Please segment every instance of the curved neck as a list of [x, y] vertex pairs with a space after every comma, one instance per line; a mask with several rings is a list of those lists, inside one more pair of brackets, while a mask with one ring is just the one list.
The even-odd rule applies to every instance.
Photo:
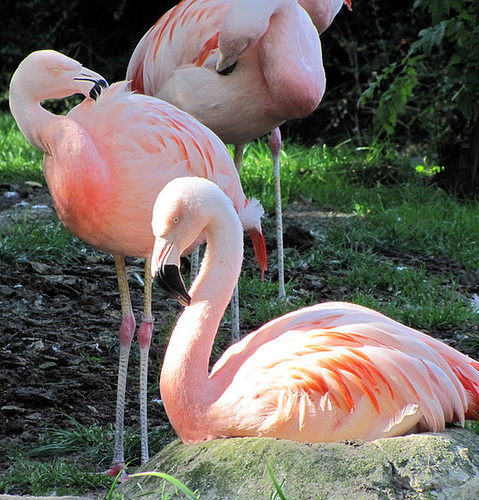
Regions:
[[259, 53], [263, 74], [278, 115], [288, 119], [300, 118], [313, 112], [321, 100], [325, 89], [325, 77], [322, 60], [321, 43], [316, 29], [307, 13], [297, 2], [290, 2], [282, 6], [270, 19], [269, 28], [263, 37], [259, 49]]
[[51, 113], [43, 108], [38, 101], [32, 100], [30, 96], [15, 84], [15, 76], [10, 87], [9, 98], [10, 109], [21, 131], [29, 143], [33, 146], [47, 154], [51, 154], [51, 148], [49, 144], [45, 133], [49, 128], [52, 123], [61, 118]]
[[[212, 383], [209, 378], [209, 364], [212, 346], [222, 317], [231, 297], [240, 272], [243, 254], [243, 237], [241, 224], [232, 206], [226, 210], [222, 207], [217, 207], [215, 222], [205, 227], [207, 247], [199, 274], [190, 291], [192, 300], [190, 306], [186, 307], [173, 332], [166, 352], [160, 379], [161, 396], [170, 421], [177, 432], [183, 427], [190, 427], [204, 415], [211, 404], [225, 389]], [[188, 426], [180, 425], [185, 421], [189, 421]]]
[[327, 2], [315, 0], [299, 0], [299, 3], [309, 15], [319, 34], [325, 31], [329, 26], [343, 5], [343, 0], [331, 0]]
[[55, 205], [57, 214], [67, 228], [79, 237], [94, 245], [100, 243], [91, 235], [97, 235], [96, 228], [92, 229], [92, 218], [108, 210], [108, 203], [111, 198], [115, 183], [104, 159], [106, 154], [101, 155], [88, 131], [79, 123], [66, 116], [56, 115], [42, 108], [39, 101], [32, 98], [27, 90], [15, 85], [13, 78], [10, 93], [10, 105], [11, 111], [21, 131], [30, 144], [45, 153], [43, 164], [43, 172]]

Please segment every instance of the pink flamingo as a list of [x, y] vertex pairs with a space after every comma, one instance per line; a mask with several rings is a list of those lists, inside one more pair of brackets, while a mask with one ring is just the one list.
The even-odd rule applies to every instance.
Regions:
[[[184, 0], [163, 16], [143, 37], [134, 51], [128, 66], [126, 79], [131, 81], [131, 87], [138, 92], [159, 97], [190, 113], [211, 129], [226, 143], [235, 145], [235, 164], [240, 172], [245, 143], [272, 131], [270, 145], [273, 157], [275, 184], [276, 234], [278, 249], [278, 280], [280, 297], [285, 297], [279, 158], [281, 147], [280, 125], [287, 120], [303, 117], [311, 113], [321, 101], [325, 87], [325, 80], [319, 36], [329, 25], [342, 6], [344, 0], [276, 0]], [[351, 0], [345, 0], [349, 7]]]
[[[261, 263], [265, 265], [266, 254], [260, 226], [261, 209], [257, 202], [248, 204], [230, 154], [222, 142], [208, 129], [192, 117], [169, 104], [152, 97], [134, 94], [126, 90], [127, 82], [119, 82], [109, 88], [101, 76], [84, 67], [78, 62], [53, 50], [33, 52], [19, 66], [12, 78], [10, 88], [10, 107], [20, 129], [30, 144], [44, 152], [43, 170], [59, 217], [67, 229], [88, 243], [114, 256], [122, 309], [122, 321], [119, 333], [120, 346], [115, 443], [111, 473], [115, 474], [124, 466], [123, 429], [126, 378], [130, 348], [135, 329], [135, 320], [131, 304], [125, 267], [124, 255], [145, 258], [144, 314], [137, 334], [140, 350], [140, 398], [142, 449], [142, 463], [148, 459], [146, 400], [148, 354], [153, 327], [151, 308], [151, 280], [150, 262], [154, 241], [151, 225], [151, 214], [157, 194], [170, 180], [178, 176], [204, 176], [217, 183], [231, 198], [238, 212], [249, 214], [245, 227], [253, 237]], [[76, 93], [83, 94], [88, 97], [65, 116], [57, 116], [44, 109], [39, 103], [46, 99], [61, 99]]]
[[287, 314], [268, 323], [229, 348], [209, 372], [209, 357], [218, 326], [240, 271], [242, 256], [241, 214], [237, 215], [229, 199], [210, 181], [197, 178], [177, 178], [168, 184], [159, 195], [154, 208], [152, 226], [156, 238], [152, 262], [153, 274], [158, 270], [160, 282], [170, 283], [169, 277], [178, 272], [179, 256], [204, 228], [208, 248], [200, 272], [189, 293], [176, 281], [176, 295], [186, 307], [171, 336], [163, 364], [160, 383], [162, 397], [169, 419], [180, 438], [186, 443], [233, 436], [266, 436], [311, 442], [357, 439], [369, 440], [419, 431], [442, 431], [447, 423], [479, 418], [479, 363], [437, 340], [362, 306], [338, 302], [322, 303]]

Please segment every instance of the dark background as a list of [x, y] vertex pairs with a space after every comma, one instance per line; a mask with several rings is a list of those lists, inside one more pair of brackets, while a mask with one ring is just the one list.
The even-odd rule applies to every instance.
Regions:
[[[62, 52], [101, 74], [111, 82], [123, 79], [131, 53], [142, 36], [157, 20], [161, 15], [178, 2], [174, 0], [155, 2], [136, 0], [89, 2], [85, 0], [72, 0], [66, 3], [55, 0], [3, 0], [0, 19], [0, 111], [8, 111], [8, 84], [12, 74], [20, 62], [32, 51], [49, 48]], [[381, 0], [353, 0], [353, 12], [344, 7], [328, 30], [321, 36], [327, 79], [327, 90], [319, 109], [308, 118], [286, 124], [282, 127], [283, 135], [309, 143], [324, 142], [334, 144], [348, 138], [359, 139], [372, 133], [371, 122], [374, 107], [358, 109], [357, 102], [361, 93], [382, 68], [401, 58], [411, 42], [416, 39], [418, 31], [427, 25], [428, 18], [416, 9], [412, 11], [413, 1], [394, 2], [393, 8]], [[411, 131], [406, 126], [401, 132], [402, 142], [410, 140]]]

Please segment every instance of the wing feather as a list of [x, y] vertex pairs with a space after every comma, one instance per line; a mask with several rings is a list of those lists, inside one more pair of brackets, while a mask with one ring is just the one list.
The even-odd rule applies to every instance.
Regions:
[[[225, 377], [228, 370], [232, 393], [239, 390], [234, 383], [241, 384], [241, 393], [253, 393], [266, 400], [269, 411], [264, 414], [263, 429], [282, 429], [283, 435], [294, 435], [294, 439], [327, 440], [328, 431], [336, 439], [359, 437], [398, 435], [416, 429], [438, 431], [443, 430], [446, 422], [463, 421], [469, 406], [477, 413], [477, 391], [479, 376], [475, 362], [442, 343], [371, 310], [350, 304], [325, 303], [288, 314], [269, 323], [229, 349], [214, 367], [211, 377]], [[293, 434], [301, 428], [302, 436]], [[472, 394], [475, 399], [470, 404]]]

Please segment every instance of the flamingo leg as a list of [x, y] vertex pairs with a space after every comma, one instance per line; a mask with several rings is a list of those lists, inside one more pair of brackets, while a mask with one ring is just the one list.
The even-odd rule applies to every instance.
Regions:
[[115, 256], [115, 266], [117, 275], [122, 313], [122, 321], [119, 332], [120, 351], [119, 360], [117, 391], [116, 416], [115, 435], [115, 441], [112, 464], [106, 474], [115, 476], [125, 467], [124, 450], [124, 413], [127, 375], [129, 357], [131, 345], [136, 325], [131, 302], [127, 278], [124, 258], [121, 256]]
[[[237, 283], [234, 290], [230, 304], [231, 318], [231, 334], [232, 344], [240, 340], [240, 325], [239, 302], [239, 296], [238, 283]], [[244, 145], [240, 144], [234, 146], [234, 163], [237, 170], [239, 175], [242, 167], [243, 156], [244, 150]]]
[[143, 464], [149, 460], [148, 441], [147, 412], [147, 393], [148, 371], [148, 360], [154, 322], [151, 309], [152, 293], [151, 259], [145, 259], [144, 282], [144, 309], [142, 321], [139, 327], [137, 334], [140, 352], [140, 417], [141, 439], [141, 463]]
[[235, 145], [234, 148], [234, 158], [233, 156], [235, 166], [238, 173], [239, 174], [240, 174], [242, 166], [243, 157], [244, 151], [244, 145], [240, 144], [241, 145]]
[[238, 284], [237, 282], [230, 302], [231, 314], [231, 334], [232, 344], [240, 340], [240, 329], [239, 306], [239, 297]]
[[281, 136], [280, 129], [276, 128], [271, 133], [269, 144], [272, 153], [274, 172], [275, 194], [276, 229], [278, 260], [278, 298], [283, 299], [285, 296], [284, 265], [283, 233], [282, 220], [281, 182], [280, 184], [280, 163], [281, 141]]
[[190, 265], [191, 269], [190, 273], [191, 277], [191, 283], [192, 283], [198, 274], [199, 270], [200, 260], [199, 251], [200, 253], [200, 248], [198, 245], [198, 247], [194, 249], [190, 257]]

